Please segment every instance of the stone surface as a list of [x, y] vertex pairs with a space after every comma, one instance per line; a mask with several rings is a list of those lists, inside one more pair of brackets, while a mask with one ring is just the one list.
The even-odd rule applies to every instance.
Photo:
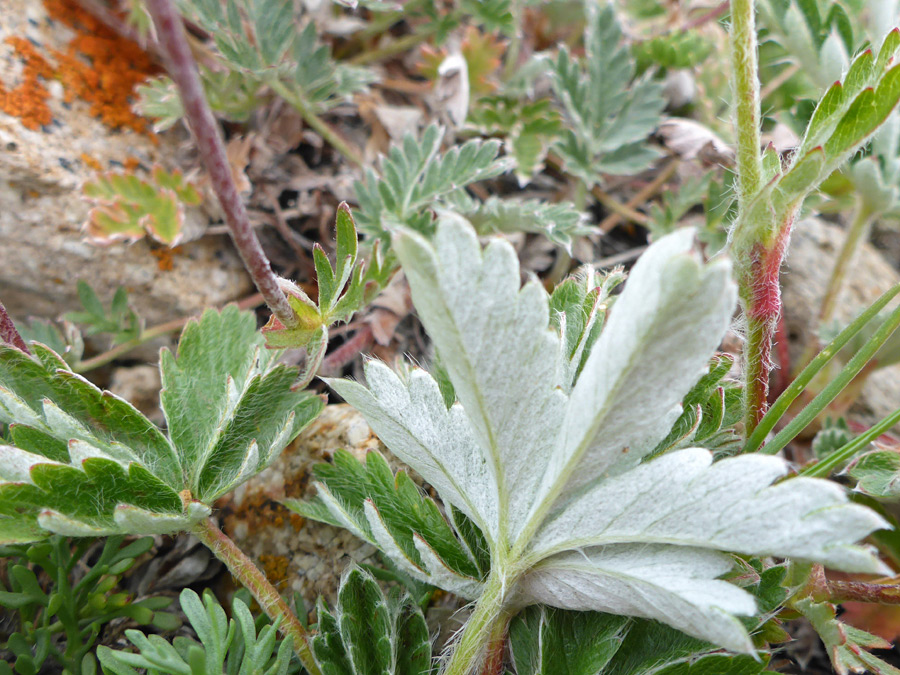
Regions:
[[[77, 99], [67, 104], [62, 86], [56, 79], [46, 83], [53, 121], [36, 129], [28, 129], [21, 119], [0, 112], [0, 297], [15, 319], [31, 315], [51, 318], [77, 308], [76, 280], [86, 279], [106, 302], [119, 285], [129, 289], [134, 308], [151, 324], [194, 313], [207, 306], [219, 305], [250, 293], [251, 284], [229, 242], [220, 237], [208, 237], [172, 251], [141, 241], [134, 244], [100, 247], [84, 242], [80, 230], [90, 208], [81, 196], [81, 185], [97, 171], [118, 169], [127, 161], [148, 171], [155, 164], [177, 169], [176, 157], [183, 137], [177, 132], [158, 138], [128, 130], [113, 130], [91, 114], [89, 103]], [[62, 50], [73, 34], [59, 22], [51, 20], [40, 0], [0, 0], [0, 81], [11, 90], [22, 77], [22, 60], [5, 40], [9, 36], [24, 37], [48, 54], [54, 49]], [[208, 218], [201, 210], [189, 211], [187, 228], [197, 233], [206, 227]]]
[[285, 498], [310, 498], [316, 495], [310, 472], [314, 464], [328, 460], [337, 449], [344, 449], [363, 460], [368, 450], [377, 450], [388, 456], [384, 447], [374, 435], [361, 415], [349, 405], [328, 405], [319, 417], [295, 440], [269, 468], [240, 487], [220, 504], [224, 510], [224, 529], [247, 554], [251, 556], [287, 598], [295, 591], [302, 595], [309, 608], [313, 608], [319, 594], [333, 604], [342, 571], [350, 561], [381, 566], [375, 549], [344, 530], [305, 519], [287, 510], [277, 500]]
[[[817, 329], [816, 317], [838, 252], [844, 240], [844, 229], [819, 219], [811, 218], [795, 224], [782, 277], [783, 297], [786, 327], [790, 338], [792, 361], [797, 359]], [[867, 243], [861, 248], [838, 303], [836, 318], [843, 323], [849, 322], [888, 289], [900, 282], [900, 273], [873, 247]], [[863, 423], [869, 424], [881, 419], [900, 407], [900, 364], [877, 370], [869, 376], [861, 394], [851, 410], [851, 416]]]

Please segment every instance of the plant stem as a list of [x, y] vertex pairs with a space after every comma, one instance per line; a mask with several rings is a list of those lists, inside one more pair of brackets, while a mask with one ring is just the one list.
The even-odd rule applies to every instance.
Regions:
[[860, 246], [867, 237], [876, 214], [860, 203], [853, 220], [849, 228], [844, 242], [835, 262], [826, 292], [821, 305], [819, 317], [819, 323], [827, 323], [833, 318], [850, 266], [853, 261]]
[[11, 345], [29, 355], [30, 352], [25, 342], [16, 328], [13, 322], [2, 303], [0, 303], [0, 341]]
[[[177, 319], [143, 330], [139, 336], [115, 346], [107, 351], [85, 360], [79, 361], [72, 366], [73, 372], [84, 373], [110, 363], [123, 355], [145, 343], [163, 335], [177, 331], [189, 322], [194, 316]], [[255, 294], [236, 303], [240, 309], [252, 309], [263, 303], [262, 294]]]
[[900, 408], [853, 440], [832, 453], [822, 460], [803, 469], [799, 475], [809, 477], [827, 477], [835, 469], [850, 459], [877, 438], [891, 429], [900, 422]]
[[738, 195], [743, 207], [760, 190], [762, 178], [760, 123], [760, 108], [754, 0], [731, 0], [731, 49], [733, 76], [735, 83], [735, 119], [737, 147], [736, 159], [738, 178]]
[[274, 621], [279, 621], [279, 630], [288, 638], [292, 640], [295, 652], [310, 675], [322, 675], [313, 655], [308, 640], [308, 633], [277, 591], [254, 563], [210, 519], [200, 522], [192, 531], [226, 566], [234, 577], [240, 581], [250, 592], [263, 610]]
[[273, 78], [269, 83], [269, 87], [296, 109], [304, 121], [315, 131], [332, 147], [340, 153], [343, 157], [356, 166], [363, 166], [363, 159], [359, 152], [349, 144], [330, 126], [326, 123], [314, 112], [312, 107], [300, 93], [290, 90], [282, 81]]
[[224, 213], [233, 241], [251, 277], [272, 312], [285, 327], [294, 328], [299, 322], [290, 305], [250, 224], [245, 206], [236, 187], [219, 128], [208, 104], [194, 59], [187, 41], [181, 19], [171, 0], [147, 0], [146, 5], [156, 27], [160, 48], [166, 59], [169, 73], [178, 88], [182, 100], [186, 118], [193, 133], [200, 154]]
[[437, 31], [430, 29], [411, 33], [398, 38], [380, 47], [362, 52], [347, 61], [353, 65], [366, 65], [384, 60], [407, 51], [426, 41], [426, 40]]
[[[771, 407], [753, 433], [748, 435], [743, 452], [756, 452], [762, 445], [767, 435], [774, 427], [817, 374], [835, 357], [845, 345], [867, 325], [890, 301], [900, 293], [900, 284], [886, 292], [829, 343], [792, 381]], [[777, 452], [780, 448], [771, 449], [767, 452]]]
[[505, 633], [510, 616], [503, 608], [505, 591], [509, 586], [509, 581], [502, 572], [495, 569], [489, 577], [470, 617], [464, 627], [457, 643], [441, 675], [472, 675], [480, 672], [494, 654], [492, 650]]
[[830, 601], [837, 604], [849, 601], [895, 605], [900, 604], [900, 584], [882, 584], [858, 581], [827, 581], [827, 587], [830, 597]]

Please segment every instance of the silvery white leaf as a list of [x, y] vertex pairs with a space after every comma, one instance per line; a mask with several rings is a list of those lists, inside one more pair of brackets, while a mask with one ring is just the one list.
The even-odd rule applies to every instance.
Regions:
[[317, 495], [337, 522], [357, 537], [373, 545], [377, 544], [369, 534], [362, 529], [353, 516], [340, 501], [331, 492], [324, 483], [316, 482]]
[[328, 384], [349, 403], [362, 413], [373, 430], [396, 456], [411, 467], [439, 492], [446, 501], [452, 504], [474, 521], [489, 536], [496, 531], [498, 519], [497, 490], [495, 480], [461, 406], [455, 405], [447, 410], [436, 382], [422, 369], [414, 369], [405, 383], [385, 365], [371, 360], [365, 367], [367, 388], [348, 380], [327, 380]]
[[520, 289], [517, 257], [510, 243], [496, 238], [482, 251], [472, 227], [460, 217], [444, 217], [440, 223], [432, 245], [418, 234], [405, 230], [395, 237], [395, 248], [409, 280], [415, 307], [444, 362], [449, 376], [492, 471], [497, 476], [501, 519], [494, 537], [505, 531], [514, 536], [523, 526], [529, 506], [535, 498], [544, 469], [556, 443], [566, 399], [558, 387], [558, 353], [561, 348], [559, 336], [549, 327], [548, 295], [536, 280]]
[[36, 414], [32, 408], [23, 400], [11, 391], [3, 387], [0, 387], [0, 422], [7, 423], [17, 423], [34, 427], [35, 428], [46, 431], [47, 427], [42, 417]]
[[660, 620], [686, 633], [739, 652], [751, 652], [753, 648], [744, 626], [732, 615], [752, 615], [757, 609], [752, 595], [729, 583], [715, 578], [730, 570], [732, 564], [729, 557], [716, 552], [688, 547], [648, 545], [616, 545], [601, 548], [594, 552], [568, 552], [542, 562], [519, 582], [519, 590], [525, 602], [537, 602], [568, 609], [601, 611]]
[[413, 577], [422, 582], [442, 588], [466, 598], [478, 598], [481, 585], [478, 580], [462, 576], [447, 567], [421, 537], [414, 535], [414, 543], [422, 558], [424, 569], [414, 561], [410, 559], [393, 538], [383, 520], [382, 516], [371, 500], [366, 500], [364, 506], [366, 517], [376, 545], [383, 551], [389, 555], [392, 560]]
[[666, 435], [682, 411], [681, 400], [706, 371], [709, 358], [723, 338], [736, 304], [736, 289], [730, 277], [730, 266], [724, 259], [704, 265], [693, 247], [693, 230], [684, 228], [654, 243], [639, 260], [619, 296], [571, 394], [565, 418], [558, 431], [562, 438], [545, 475], [544, 489], [551, 499], [561, 494], [572, 494], [596, 481], [624, 471], [638, 464]]
[[41, 528], [53, 533], [71, 537], [90, 537], [109, 536], [119, 533], [118, 528], [98, 527], [49, 509], [41, 512], [38, 516], [38, 523]]
[[[705, 548], [755, 555], [768, 555], [814, 560], [844, 571], [887, 573], [866, 548], [851, 545], [870, 532], [887, 527], [888, 523], [870, 509], [849, 502], [842, 487], [825, 480], [796, 478], [772, 486], [772, 482], [789, 472], [786, 463], [777, 457], [749, 454], [712, 463], [712, 453], [702, 448], [690, 448], [663, 455], [590, 489], [546, 521], [530, 546], [535, 557], [570, 549], [617, 544], [664, 544]], [[760, 523], [777, 523], [777, 527], [761, 527]]]

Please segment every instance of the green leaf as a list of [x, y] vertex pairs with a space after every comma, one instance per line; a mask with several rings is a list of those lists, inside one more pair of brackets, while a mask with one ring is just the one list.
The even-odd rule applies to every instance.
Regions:
[[436, 201], [474, 182], [491, 178], [505, 171], [506, 164], [496, 159], [500, 147], [497, 141], [470, 140], [459, 146], [453, 146], [445, 155], [438, 154], [444, 130], [432, 124], [425, 131], [420, 141], [410, 133], [381, 160], [380, 175], [368, 168], [364, 180], [355, 182], [355, 192], [360, 209], [356, 217], [363, 231], [384, 238], [401, 224], [426, 233], [433, 230], [431, 209]]
[[857, 489], [865, 494], [884, 499], [893, 500], [900, 499], [900, 453], [890, 450], [882, 450], [864, 454], [854, 461], [848, 469], [850, 476], [858, 481]]
[[184, 329], [176, 357], [165, 349], [161, 356], [162, 385], [161, 404], [167, 420], [169, 432], [185, 474], [185, 483], [197, 499], [211, 501], [267, 467], [281, 451], [321, 410], [323, 401], [307, 392], [290, 390], [297, 370], [275, 364], [272, 352], [262, 348], [263, 337], [256, 333], [254, 315], [230, 306], [219, 312], [208, 310], [199, 321], [191, 321]]
[[900, 670], [869, 653], [867, 649], [889, 649], [893, 646], [883, 639], [842, 623], [836, 617], [836, 607], [828, 602], [817, 603], [811, 598], [808, 597], [793, 601], [792, 606], [810, 621], [824, 644], [828, 655], [836, 672], [841, 673], [866, 671], [879, 675], [900, 675]]
[[[560, 365], [568, 357], [562, 335], [550, 324], [550, 298], [534, 280], [520, 287], [520, 269], [512, 246], [496, 238], [482, 250], [473, 228], [459, 218], [444, 217], [431, 241], [406, 229], [397, 234], [394, 245], [408, 279], [416, 309], [445, 366], [458, 400], [448, 409], [438, 385], [424, 370], [400, 377], [373, 361], [366, 370], [368, 388], [347, 381], [330, 383], [349, 402], [358, 407], [388, 448], [438, 490], [443, 500], [469, 517], [482, 533], [493, 566], [483, 585], [467, 586], [447, 566], [424, 545], [414, 547], [431, 574], [422, 579], [468, 598], [480, 596], [476, 617], [533, 604], [659, 619], [701, 639], [738, 651], [753, 651], [746, 627], [734, 615], [754, 615], [759, 605], [754, 595], [718, 577], [731, 570], [733, 559], [724, 552], [817, 560], [842, 569], [885, 569], [869, 550], [854, 543], [886, 523], [873, 512], [851, 502], [837, 485], [799, 478], [776, 483], [789, 469], [782, 460], [757, 454], [713, 461], [710, 451], [694, 447], [648, 458], [682, 412], [681, 403], [701, 377], [730, 321], [735, 299], [727, 261], [703, 263], [694, 247], [692, 230], [683, 229], [654, 243], [635, 266], [570, 392]], [[339, 484], [348, 496], [343, 503], [333, 498], [332, 484], [319, 494], [330, 505], [319, 512], [375, 544], [406, 570], [414, 570], [411, 547], [387, 529], [403, 522], [401, 513], [381, 518], [373, 498], [358, 510], [368, 478], [347, 466]], [[485, 630], [485, 623], [472, 623], [472, 631]]]
[[431, 672], [431, 643], [424, 617], [407, 595], [386, 597], [372, 577], [356, 566], [347, 569], [342, 576], [335, 610], [331, 613], [321, 600], [318, 609], [319, 629], [312, 641], [313, 653], [327, 675], [425, 675]]
[[[147, 669], [147, 673], [169, 673], [177, 675], [196, 675], [200, 673], [250, 673], [262, 675], [286, 675], [293, 655], [290, 641], [277, 639], [276, 629], [264, 616], [256, 621], [239, 594], [232, 602], [232, 619], [228, 619], [223, 608], [209, 591], [205, 591], [202, 600], [193, 590], [185, 589], [180, 596], [181, 607], [201, 642], [181, 637], [175, 638], [174, 644], [157, 635], [147, 636], [136, 630], [125, 630], [126, 638], [137, 648], [137, 652], [116, 651], [105, 646], [98, 647], [97, 656], [105, 672], [115, 675], [135, 675], [138, 668]], [[257, 621], [263, 623], [257, 635]]]
[[399, 471], [395, 476], [381, 455], [375, 452], [369, 452], [364, 465], [347, 452], [339, 451], [334, 455], [334, 465], [320, 464], [315, 467], [318, 495], [312, 502], [306, 503], [295, 500], [284, 500], [287, 507], [305, 517], [349, 529], [372, 544], [393, 552], [395, 562], [415, 579], [435, 584], [438, 579], [443, 584], [453, 583], [462, 595], [472, 595], [474, 589], [478, 589], [481, 572], [468, 546], [462, 542], [431, 499], [423, 496], [405, 472]]
[[646, 76], [634, 81], [635, 66], [627, 48], [622, 43], [622, 33], [612, 4], [586, 3], [588, 13], [584, 58], [576, 61], [566, 48], [562, 48], [551, 69], [553, 88], [563, 107], [567, 130], [554, 148], [561, 158], [566, 171], [579, 178], [589, 187], [602, 182], [602, 174], [632, 175], [648, 167], [660, 154], [648, 144], [648, 137], [661, 122], [661, 113], [665, 106], [661, 84]]
[[509, 630], [510, 649], [517, 675], [593, 675], [606, 672], [606, 668], [621, 646], [632, 625], [632, 621], [620, 616], [591, 612], [574, 612], [536, 606], [527, 609], [514, 619]]

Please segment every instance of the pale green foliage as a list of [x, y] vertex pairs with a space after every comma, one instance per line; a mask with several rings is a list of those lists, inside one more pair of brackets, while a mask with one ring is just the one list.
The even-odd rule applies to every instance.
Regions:
[[342, 576], [336, 607], [332, 613], [321, 599], [318, 608], [318, 632], [312, 640], [313, 652], [324, 673], [332, 675], [426, 675], [432, 672], [430, 636], [423, 615], [407, 595], [394, 592], [386, 597], [373, 578], [357, 567], [349, 567]]
[[153, 169], [149, 180], [141, 179], [137, 175], [125, 173], [106, 173], [83, 185], [83, 194], [92, 205], [84, 229], [88, 237], [98, 243], [106, 244], [118, 241], [133, 242], [148, 235], [159, 242], [173, 247], [181, 241], [186, 206], [200, 205], [201, 196], [194, 186], [187, 182], [179, 171], [169, 172], [158, 166]]
[[715, 647], [656, 622], [634, 620], [619, 616], [592, 612], [572, 612], [537, 606], [530, 608], [514, 619], [510, 627], [510, 651], [518, 675], [656, 675], [757, 675], [766, 671], [766, 659], [757, 660], [756, 655], [725, 655]]
[[292, 438], [319, 413], [323, 402], [315, 395], [292, 391], [297, 369], [274, 363], [273, 353], [264, 349], [252, 314], [231, 306], [219, 312], [211, 310], [185, 327], [176, 357], [164, 349], [160, 364], [163, 387], [160, 400], [169, 427], [167, 436], [126, 401], [74, 374], [61, 358], [40, 343], [32, 343], [33, 357], [9, 346], [0, 346], [0, 421], [10, 425], [11, 445], [0, 445], [0, 541], [27, 541], [43, 538], [52, 532], [74, 536], [169, 533], [185, 529], [210, 513], [212, 502], [269, 465]]
[[[309, 21], [304, 28], [294, 13], [294, 3], [289, 0], [180, 0], [178, 4], [184, 16], [195, 22], [212, 36], [218, 52], [220, 68], [201, 68], [201, 76], [212, 109], [230, 119], [244, 120], [259, 106], [262, 87], [277, 84], [279, 90], [291, 104], [312, 112], [320, 112], [329, 109], [351, 94], [364, 88], [373, 79], [367, 70], [334, 62], [328, 47], [319, 42], [315, 25]], [[178, 94], [169, 78], [160, 78], [138, 89], [141, 97], [138, 107], [143, 114], [159, 118], [158, 129], [170, 126], [184, 114]]]
[[900, 47], [900, 30], [892, 30], [887, 36], [878, 52], [864, 51], [856, 57], [842, 81], [833, 84], [819, 102], [809, 122], [800, 144], [786, 167], [782, 168], [780, 159], [773, 149], [763, 155], [764, 186], [755, 196], [748, 196], [748, 203], [731, 233], [736, 265], [745, 266], [752, 257], [751, 249], [756, 241], [768, 241], [778, 232], [784, 232], [785, 223], [792, 221], [807, 195], [863, 145], [888, 118], [900, 98], [900, 65], [896, 65], [895, 55]]
[[481, 235], [522, 232], [540, 234], [570, 252], [575, 238], [598, 232], [597, 228], [587, 224], [587, 218], [569, 202], [549, 203], [534, 199], [528, 200], [505, 199], [493, 196], [482, 202], [475, 200], [462, 191], [451, 194], [448, 199], [453, 211], [466, 217]]
[[395, 235], [394, 246], [409, 280], [415, 306], [442, 360], [459, 402], [448, 409], [437, 383], [422, 369], [400, 377], [383, 364], [370, 361], [366, 370], [368, 388], [350, 381], [329, 381], [334, 389], [361, 412], [388, 447], [438, 491], [455, 523], [456, 551], [468, 549], [470, 565], [479, 561], [477, 540], [464, 532], [470, 521], [479, 529], [492, 566], [484, 583], [431, 545], [435, 539], [390, 500], [359, 489], [335, 495], [334, 485], [359, 483], [343, 466], [323, 482], [318, 507], [324, 520], [340, 523], [374, 542], [411, 576], [469, 597], [481, 597], [476, 613], [533, 603], [658, 619], [694, 636], [743, 652], [751, 649], [744, 626], [733, 615], [753, 615], [758, 606], [751, 595], [718, 577], [732, 567], [726, 551], [817, 560], [839, 569], [873, 571], [883, 568], [868, 550], [852, 544], [884, 523], [874, 512], [848, 502], [842, 488], [822, 480], [795, 479], [771, 486], [788, 471], [783, 460], [753, 454], [712, 463], [709, 450], [686, 448], [646, 461], [682, 413], [681, 402], [701, 377], [730, 320], [736, 298], [728, 264], [722, 260], [704, 266], [693, 249], [693, 231], [685, 229], [655, 242], [638, 262], [596, 339], [588, 341], [583, 367], [571, 383], [571, 369], [561, 367], [580, 338], [564, 340], [550, 324], [550, 301], [542, 286], [533, 280], [521, 288], [518, 262], [510, 244], [495, 239], [482, 251], [472, 227], [456, 216], [441, 220], [432, 243], [406, 229]]
[[401, 143], [392, 147], [387, 156], [382, 157], [379, 173], [367, 168], [364, 180], [355, 182], [355, 191], [359, 208], [357, 218], [363, 231], [375, 236], [386, 238], [399, 226], [407, 226], [425, 233], [433, 230], [433, 208], [440, 205], [440, 200], [474, 182], [497, 176], [507, 169], [506, 162], [496, 160], [500, 144], [496, 141], [471, 140], [442, 154], [439, 149], [445, 132], [437, 125], [431, 125], [424, 132], [420, 140], [408, 133]]
[[298, 327], [286, 328], [274, 314], [262, 330], [269, 348], [306, 347], [312, 356], [312, 377], [328, 343], [328, 327], [335, 323], [349, 321], [352, 316], [368, 304], [387, 283], [395, 268], [393, 255], [383, 256], [380, 240], [375, 242], [368, 260], [360, 262], [357, 229], [349, 207], [343, 202], [338, 208], [336, 216], [336, 260], [333, 266], [322, 247], [316, 243], [313, 252], [318, 288], [318, 299], [315, 303], [300, 287], [286, 280], [281, 280], [282, 288], [299, 321]]
[[900, 454], [892, 450], [877, 450], [862, 455], [851, 463], [848, 469], [850, 476], [858, 481], [857, 488], [860, 492], [879, 498], [895, 501], [900, 500]]
[[[816, 86], [824, 88], [829, 86], [843, 74], [850, 62], [850, 56], [856, 52], [861, 31], [843, 5], [829, 0], [759, 0], [757, 4], [763, 25], [769, 29], [768, 37], [779, 44], [789, 57], [801, 67], [803, 72]], [[881, 1], [874, 0], [873, 5]]]
[[660, 115], [665, 105], [661, 85], [646, 75], [633, 81], [635, 66], [628, 49], [622, 42], [622, 32], [615, 15], [614, 5], [588, 2], [586, 6], [588, 15], [584, 57], [576, 60], [564, 46], [551, 68], [553, 86], [563, 108], [566, 129], [554, 149], [562, 159], [566, 172], [579, 178], [589, 187], [602, 182], [602, 174], [631, 175], [647, 168], [660, 154], [648, 144], [648, 137], [661, 121]]
[[200, 642], [179, 636], [172, 643], [155, 634], [148, 636], [138, 630], [127, 629], [125, 635], [138, 651], [134, 653], [114, 650], [104, 646], [98, 647], [97, 654], [105, 673], [113, 675], [137, 675], [139, 668], [149, 675], [286, 675], [293, 655], [290, 641], [278, 639], [277, 626], [253, 617], [245, 601], [236, 596], [232, 604], [231, 619], [227, 618], [225, 611], [209, 590], [205, 591], [202, 600], [193, 590], [185, 589], [180, 595], [181, 606]]
[[520, 185], [527, 185], [543, 168], [545, 159], [552, 143], [557, 139], [562, 130], [559, 114], [552, 108], [549, 98], [535, 101], [521, 100], [521, 96], [492, 96], [481, 98], [469, 113], [468, 122], [482, 133], [488, 135], [501, 134], [505, 136], [505, 151], [515, 161], [514, 170]]
[[794, 603], [794, 607], [808, 619], [822, 640], [836, 673], [846, 675], [851, 672], [868, 672], [877, 675], [900, 675], [900, 671], [867, 651], [869, 649], [889, 649], [893, 646], [883, 639], [843, 623], [836, 618], [836, 606], [828, 602], [816, 602], [811, 598], [804, 598]]

